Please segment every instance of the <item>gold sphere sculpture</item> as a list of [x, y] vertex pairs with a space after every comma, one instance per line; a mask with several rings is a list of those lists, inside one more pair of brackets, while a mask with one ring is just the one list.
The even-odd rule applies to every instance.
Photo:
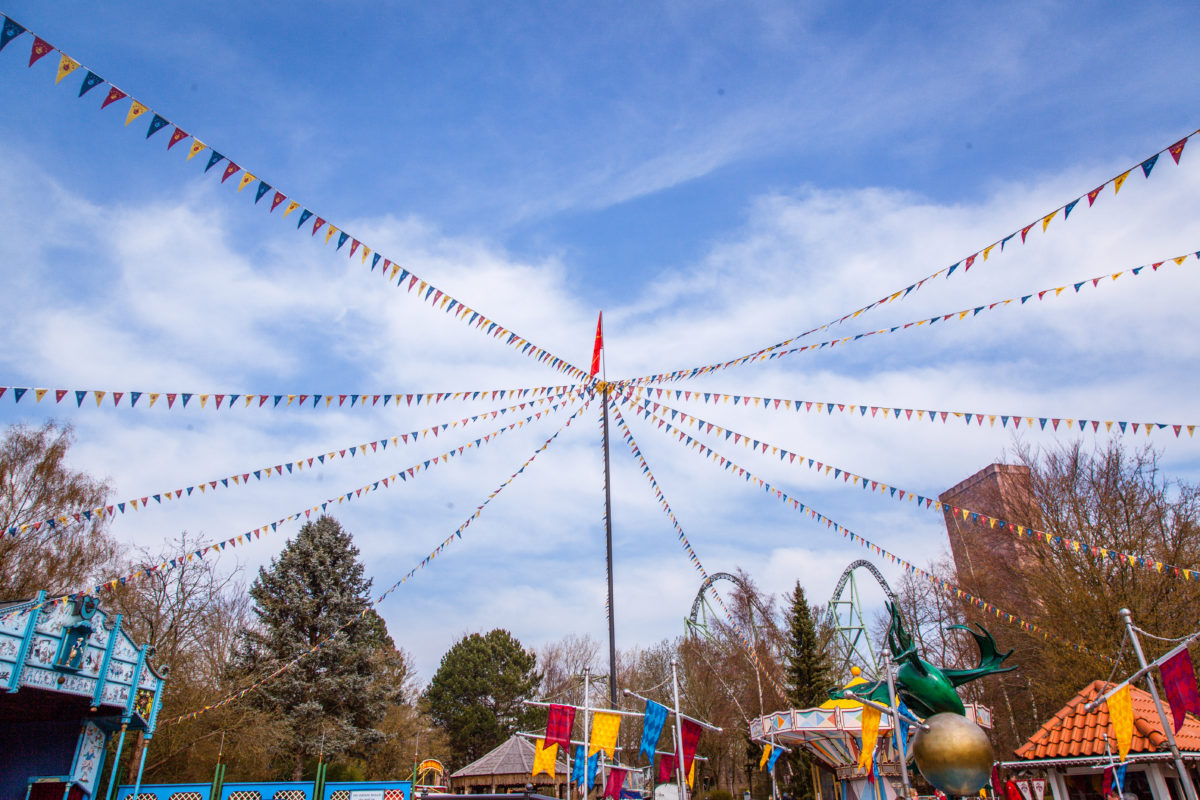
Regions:
[[961, 715], [950, 713], [938, 713], [925, 720], [928, 730], [918, 730], [913, 745], [914, 758], [921, 773], [933, 786], [952, 796], [974, 795], [988, 782], [993, 764], [993, 750], [986, 733], [974, 722]]

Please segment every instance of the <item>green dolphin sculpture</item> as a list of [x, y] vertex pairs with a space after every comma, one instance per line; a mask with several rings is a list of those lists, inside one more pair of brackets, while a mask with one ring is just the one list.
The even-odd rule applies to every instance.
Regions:
[[[962, 670], [938, 668], [918, 656], [915, 643], [905, 628], [899, 610], [895, 604], [888, 602], [886, 606], [891, 616], [888, 632], [888, 644], [894, 662], [900, 665], [895, 678], [896, 692], [911, 711], [923, 718], [945, 711], [965, 717], [965, 708], [955, 688], [984, 676], [1015, 670], [1016, 666], [1000, 666], [1014, 652], [998, 653], [995, 640], [983, 626], [977, 625], [979, 633], [964, 625], [951, 625], [947, 630], [966, 630], [975, 640], [980, 652], [979, 664], [975, 668]], [[883, 679], [869, 685], [857, 687], [856, 695], [884, 704], [890, 704], [887, 680]], [[830, 693], [836, 699], [842, 699], [842, 689]]]

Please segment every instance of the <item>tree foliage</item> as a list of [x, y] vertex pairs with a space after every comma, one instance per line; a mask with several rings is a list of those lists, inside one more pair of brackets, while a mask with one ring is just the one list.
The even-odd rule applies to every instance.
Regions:
[[325, 516], [305, 524], [268, 568], [261, 568], [250, 590], [259, 624], [242, 633], [235, 652], [234, 671], [245, 679], [271, 672], [281, 664], [303, 654], [300, 663], [265, 683], [253, 693], [252, 705], [281, 714], [291, 725], [287, 748], [293, 758], [293, 779], [301, 779], [305, 760], [319, 755], [344, 753], [370, 745], [380, 737], [375, 727], [384, 714], [387, 706], [403, 698], [404, 677], [395, 660], [395, 648], [381, 620], [369, 608], [369, 584], [351, 536], [332, 517]]
[[[1031, 608], [1032, 621], [1099, 654], [1116, 655], [1124, 633], [1118, 610], [1129, 607], [1136, 625], [1163, 637], [1177, 637], [1192, 632], [1200, 615], [1200, 585], [1177, 578], [1169, 567], [1160, 573], [1140, 565], [1089, 554], [1086, 548], [1116, 549], [1144, 559], [1193, 568], [1200, 560], [1200, 487], [1168, 479], [1160, 471], [1156, 453], [1149, 448], [1129, 451], [1116, 442], [1090, 452], [1077, 442], [1045, 453], [1021, 455], [1031, 468], [1032, 492], [1025, 509], [1028, 522], [1054, 536], [1081, 542], [1081, 553], [1070, 547], [1029, 546], [1026, 551], [1027, 588], [1037, 601]], [[1045, 716], [1053, 713], [1089, 680], [1107, 676], [1110, 669], [1095, 657], [1053, 643], [1034, 642], [1022, 664], [1027, 676], [1037, 676], [1031, 683], [1032, 701]], [[1137, 669], [1127, 648], [1122, 669]]]
[[[828, 642], [821, 639], [802, 585], [798, 580], [789, 600], [787, 615], [787, 637], [784, 654], [785, 667], [784, 672], [786, 690], [793, 708], [801, 709], [814, 707], [826, 701], [833, 686]], [[788, 793], [795, 798], [811, 798], [815, 796], [811, 775], [811, 759], [805, 751], [796, 747], [786, 760], [789, 777], [787, 784]]]
[[[44, 588], [52, 596], [83, 590], [105, 575], [114, 565], [120, 550], [106, 532], [108, 517], [91, 514], [92, 510], [105, 504], [110, 490], [107, 484], [68, 466], [67, 455], [73, 441], [72, 428], [50, 421], [38, 428], [21, 425], [9, 427], [0, 443], [0, 531], [30, 525], [16, 536], [0, 536], [0, 601], [28, 599]], [[54, 524], [41, 524], [51, 518]]]
[[[167, 675], [160, 718], [166, 720], [217, 701], [234, 689], [226, 670], [239, 632], [253, 623], [249, 600], [238, 570], [222, 571], [216, 559], [185, 560], [171, 570], [153, 568], [181, 552], [190, 552], [206, 546], [203, 540], [185, 532], [157, 552], [141, 550], [123, 572], [144, 572], [143, 577], [120, 588], [106, 600], [112, 610], [123, 614], [122, 626], [134, 640], [154, 646], [153, 664]], [[287, 730], [286, 722], [274, 714], [246, 707], [221, 709], [178, 724], [160, 727], [148, 756], [145, 775], [149, 780], [203, 780], [209, 778], [219, 750], [223, 750], [225, 763], [247, 778], [262, 779], [272, 777], [271, 762], [280, 757]], [[124, 779], [130, 782], [136, 774], [142, 744], [139, 737], [126, 751]]]
[[462, 638], [445, 654], [423, 698], [431, 718], [445, 733], [451, 750], [450, 761], [456, 768], [475, 760], [500, 744], [519, 729], [532, 724], [540, 715], [522, 702], [533, 698], [541, 682], [541, 676], [536, 670], [536, 657], [506, 630], [495, 629], [485, 634], [473, 633]]
[[808, 708], [817, 706], [829, 698], [829, 690], [833, 689], [827, 644], [819, 639], [816, 625], [802, 585], [798, 580], [790, 599], [787, 617], [788, 625], [785, 649], [785, 681], [788, 697], [794, 708]]

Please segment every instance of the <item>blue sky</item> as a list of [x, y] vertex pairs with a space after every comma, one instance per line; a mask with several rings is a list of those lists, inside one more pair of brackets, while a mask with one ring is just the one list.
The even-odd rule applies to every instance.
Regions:
[[[721, 361], [773, 343], [885, 296], [1023, 227], [1200, 127], [1192, 51], [1200, 23], [1191, 4], [902, 4], [685, 3], [575, 4], [221, 3], [164, 7], [11, 1], [0, 10], [242, 166], [395, 261], [557, 355], [586, 366], [597, 309], [605, 309], [610, 378]], [[54, 85], [57, 53], [28, 68], [29, 34], [0, 52], [0, 263], [12, 309], [0, 339], [1, 384], [73, 389], [263, 393], [426, 392], [561, 384], [561, 376], [436, 311], [284, 221], [179, 147], [166, 151], [167, 130], [146, 141], [144, 119], [122, 127], [129, 99], [98, 111], [104, 88], [77, 100], [79, 72]], [[1195, 261], [1050, 300], [704, 376], [682, 388], [787, 398], [998, 413], [1196, 423]], [[382, 606], [391, 631], [428, 679], [445, 649], [463, 633], [503, 625], [532, 647], [572, 632], [604, 637], [602, 491], [595, 406], [473, 522], [465, 537]], [[38, 421], [52, 415], [77, 426], [77, 464], [109, 478], [121, 500], [375, 440], [507, 405], [480, 401], [401, 409], [177, 409], [15, 404], [1, 398], [0, 419]], [[1103, 275], [1200, 249], [1200, 143], [1191, 143], [1177, 166], [1165, 154], [1148, 180], [1137, 170], [1123, 187], [989, 260], [843, 326], [857, 333]], [[774, 593], [802, 579], [814, 600], [825, 601], [843, 565], [863, 553], [634, 420], [634, 434], [708, 570], [746, 569]], [[934, 495], [1022, 443], [1052, 445], [1052, 435], [679, 403], [690, 413], [888, 483]], [[566, 417], [560, 413], [404, 485], [343, 505], [336, 514], [355, 534], [378, 588], [388, 586], [459, 525]], [[112, 533], [125, 542], [155, 549], [184, 529], [215, 539], [236, 535], [445, 451], [442, 438], [278, 480], [209, 494], [118, 519]], [[676, 635], [699, 582], [632, 461], [614, 452], [618, 643], [622, 648]], [[941, 518], [741, 452], [737, 459], [856, 531], [919, 563], [946, 548]], [[1153, 434], [1169, 473], [1197, 480], [1197, 441]], [[223, 555], [221, 568], [258, 568], [295, 526]]]

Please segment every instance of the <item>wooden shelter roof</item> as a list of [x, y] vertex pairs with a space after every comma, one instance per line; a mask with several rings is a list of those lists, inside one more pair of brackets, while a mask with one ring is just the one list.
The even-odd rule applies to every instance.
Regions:
[[[480, 758], [454, 772], [450, 777], [454, 779], [473, 778], [498, 775], [531, 775], [535, 751], [535, 746], [532, 741], [518, 735], [513, 735], [509, 739]], [[563, 774], [567, 772], [566, 761], [559, 757], [556, 761], [556, 773]]]

